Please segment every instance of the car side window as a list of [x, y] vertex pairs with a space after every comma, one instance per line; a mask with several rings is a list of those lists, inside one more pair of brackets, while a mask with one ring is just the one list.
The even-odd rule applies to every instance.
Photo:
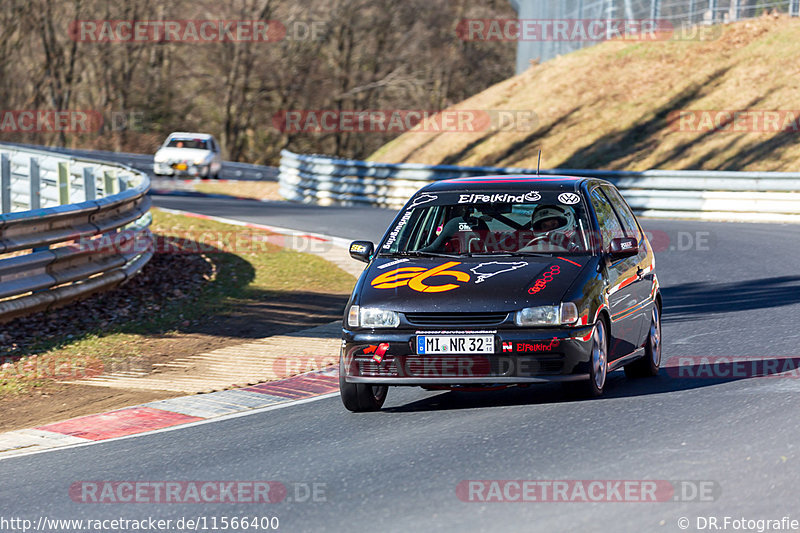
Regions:
[[612, 239], [625, 236], [620, 222], [615, 213], [611, 204], [604, 194], [596, 187], [590, 191], [590, 199], [598, 219], [602, 241], [602, 247], [604, 251], [608, 251]]
[[623, 229], [627, 237], [637, 238], [637, 242], [641, 238], [639, 228], [635, 218], [629, 207], [622, 197], [618, 190], [612, 187], [607, 187], [602, 187], [603, 192], [607, 196], [615, 210], [622, 224]]

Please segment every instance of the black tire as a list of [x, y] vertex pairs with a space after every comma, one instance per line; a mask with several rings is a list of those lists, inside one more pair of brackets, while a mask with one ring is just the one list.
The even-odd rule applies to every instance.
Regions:
[[607, 378], [608, 368], [608, 336], [606, 324], [602, 317], [597, 322], [595, 329], [592, 336], [592, 359], [590, 362], [590, 378], [586, 384], [585, 394], [590, 397], [598, 397], [602, 395]]
[[345, 408], [352, 412], [370, 412], [380, 410], [385, 401], [388, 390], [388, 386], [381, 386], [366, 384], [347, 383], [345, 379], [345, 374], [341, 360], [340, 363], [339, 383], [340, 393], [340, 397]]
[[590, 370], [589, 380], [564, 382], [568, 395], [580, 398], [593, 398], [602, 396], [608, 372], [608, 328], [605, 321], [602, 317], [598, 320], [592, 335], [592, 346], [589, 364]]
[[661, 314], [657, 305], [654, 305], [648, 337], [645, 347], [645, 355], [633, 362], [624, 366], [625, 373], [628, 378], [635, 378], [652, 377], [658, 375], [661, 361], [661, 354], [662, 350], [661, 341]]

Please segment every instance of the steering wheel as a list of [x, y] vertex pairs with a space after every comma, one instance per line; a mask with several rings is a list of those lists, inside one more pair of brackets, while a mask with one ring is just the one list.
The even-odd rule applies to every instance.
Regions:
[[548, 238], [549, 237], [548, 233], [543, 235], [537, 236], [527, 242], [522, 246], [521, 245], [520, 249], [528, 247], [533, 245], [538, 242]]

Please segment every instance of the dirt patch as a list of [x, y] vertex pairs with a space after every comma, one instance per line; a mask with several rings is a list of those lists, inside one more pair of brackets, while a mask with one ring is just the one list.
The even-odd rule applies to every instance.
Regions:
[[0, 423], [0, 432], [37, 426], [70, 418], [118, 409], [124, 407], [181, 395], [164, 391], [155, 392], [111, 389], [100, 387], [60, 384], [53, 382], [43, 386], [36, 391], [12, 397], [0, 398], [0, 409], [3, 413]]

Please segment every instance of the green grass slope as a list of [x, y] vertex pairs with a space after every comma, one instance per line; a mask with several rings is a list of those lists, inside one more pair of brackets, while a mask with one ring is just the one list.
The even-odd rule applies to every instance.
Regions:
[[494, 86], [458, 104], [453, 109], [474, 110], [534, 111], [538, 119], [533, 126], [506, 131], [440, 132], [409, 131], [382, 147], [369, 159], [384, 162], [535, 167], [538, 150], [543, 149], [542, 168], [611, 169], [642, 170], [650, 168], [785, 171], [800, 171], [800, 132], [782, 123], [792, 117], [784, 112], [778, 128], [769, 124], [765, 131], [734, 131], [754, 129], [751, 122], [725, 132], [706, 128], [687, 128], [674, 120], [676, 111], [793, 111], [800, 121], [800, 20], [774, 15], [723, 26], [713, 40], [633, 42], [611, 41], [551, 60]]

